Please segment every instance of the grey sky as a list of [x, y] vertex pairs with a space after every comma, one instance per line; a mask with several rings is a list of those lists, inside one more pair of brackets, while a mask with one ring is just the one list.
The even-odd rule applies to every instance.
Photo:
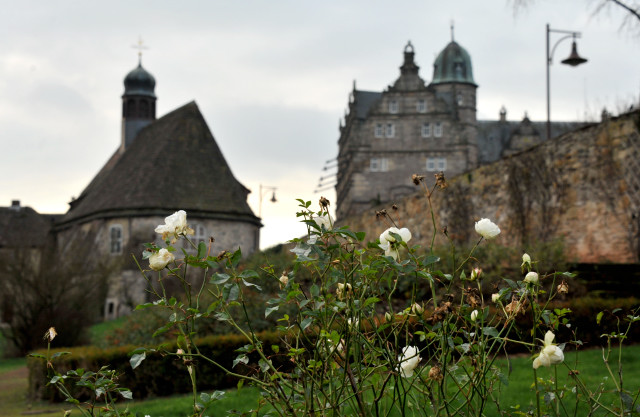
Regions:
[[[405, 42], [412, 40], [423, 79], [430, 81], [433, 61], [450, 40], [450, 21], [455, 20], [455, 39], [470, 53], [478, 89], [478, 119], [497, 119], [500, 106], [506, 106], [509, 119], [521, 119], [526, 110], [532, 119], [545, 119], [545, 23], [556, 29], [582, 31], [578, 51], [590, 61], [577, 69], [556, 64], [570, 53], [569, 39], [557, 47], [552, 68], [552, 117], [556, 120], [596, 120], [604, 106], [614, 112], [637, 100], [640, 92], [640, 37], [617, 30], [625, 14], [613, 7], [610, 13], [592, 15], [597, 3], [586, 1], [541, 1], [515, 15], [510, 3], [502, 0], [402, 1], [363, 0], [353, 1], [116, 1], [0, 1], [0, 173], [0, 205], [5, 206], [14, 198], [42, 212], [64, 212], [71, 197], [78, 195], [119, 144], [122, 79], [138, 62], [133, 47], [140, 35], [149, 49], [144, 52], [142, 65], [156, 77], [159, 116], [195, 99], [236, 177], [251, 190], [250, 203], [258, 213], [258, 184], [278, 186], [278, 204], [263, 202], [263, 247], [293, 237], [302, 231], [295, 218], [295, 198], [319, 199], [313, 192], [325, 160], [333, 158], [337, 151], [338, 128], [354, 78], [359, 89], [381, 91], [398, 77]], [[333, 202], [334, 192], [325, 193]]]

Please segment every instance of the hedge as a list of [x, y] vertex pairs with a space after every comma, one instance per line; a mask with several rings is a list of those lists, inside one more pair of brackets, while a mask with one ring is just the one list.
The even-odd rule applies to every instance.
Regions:
[[[54, 363], [56, 370], [62, 374], [71, 369], [81, 368], [96, 371], [107, 364], [121, 375], [117, 383], [132, 390], [135, 399], [172, 395], [178, 393], [190, 392], [191, 388], [187, 370], [182, 360], [176, 357], [155, 353], [149, 354], [139, 367], [133, 370], [129, 362], [130, 354], [138, 346], [126, 346], [104, 349], [89, 346], [69, 349], [58, 349], [54, 351], [68, 351], [72, 354], [59, 357]], [[556, 333], [557, 344], [573, 340], [572, 331], [577, 331], [577, 338], [582, 341], [584, 347], [594, 347], [602, 345], [605, 341], [600, 335], [616, 331], [616, 319], [609, 314], [605, 314], [600, 324], [596, 324], [596, 317], [601, 310], [610, 312], [620, 309], [615, 316], [622, 318], [640, 306], [640, 298], [611, 299], [586, 297], [551, 303], [547, 308], [568, 308], [572, 310], [568, 317], [572, 326], [562, 326]], [[213, 335], [196, 340], [196, 344], [204, 355], [214, 359], [223, 366], [229, 369], [237, 355], [236, 350], [248, 344], [242, 335], [230, 335]], [[59, 401], [64, 400], [51, 386], [47, 386], [47, 371], [44, 361], [30, 357], [28, 361], [29, 375], [29, 394], [32, 399]], [[207, 362], [201, 361], [195, 364], [198, 378], [198, 390], [224, 389], [236, 386], [238, 381]], [[261, 332], [258, 336], [276, 367], [286, 370], [292, 366], [277, 332]], [[527, 331], [531, 326], [530, 314], [519, 316], [516, 324], [523, 335], [529, 336]], [[235, 373], [249, 373], [258, 361], [257, 357], [250, 355], [249, 366], [239, 363], [234, 369]], [[629, 341], [640, 341], [640, 325], [633, 327], [629, 335]], [[514, 344], [507, 347], [510, 352], [522, 351], [522, 345]], [[174, 352], [178, 349], [174, 344], [166, 344], [164, 350]], [[271, 345], [278, 345], [281, 353], [276, 355], [271, 349]], [[76, 395], [86, 397], [88, 392], [76, 391]], [[623, 322], [623, 331], [627, 325]], [[42, 350], [36, 353], [46, 354]]]
[[[65, 349], [52, 349], [52, 353], [62, 351], [70, 352], [70, 354], [61, 356], [54, 360], [54, 366], [57, 372], [64, 374], [69, 370], [79, 368], [96, 371], [106, 364], [119, 374], [118, 385], [131, 389], [134, 399], [172, 395], [176, 393], [190, 392], [191, 384], [184, 362], [175, 356], [155, 352], [147, 355], [145, 360], [134, 371], [130, 364], [130, 354], [139, 346], [126, 346], [104, 349], [88, 346]], [[238, 354], [236, 350], [248, 344], [246, 338], [236, 334], [207, 336], [196, 340], [195, 343], [204, 355], [215, 360], [229, 370]], [[64, 399], [54, 387], [47, 385], [48, 380], [45, 360], [29, 357], [27, 363], [29, 371], [29, 397], [34, 400], [63, 401]], [[213, 365], [204, 361], [194, 362], [197, 374], [199, 390], [225, 389], [236, 386], [239, 380], [229, 376]], [[271, 345], [281, 345], [280, 334], [272, 332], [257, 333], [258, 338], [265, 346], [266, 352], [278, 366], [286, 365], [285, 358], [281, 355], [274, 355]], [[240, 363], [232, 370], [240, 374], [252, 372], [249, 366]], [[77, 398], [84, 399], [88, 398], [89, 392], [74, 388], [73, 394]], [[175, 352], [178, 347], [174, 344], [164, 344], [165, 351]], [[258, 358], [249, 355], [250, 360], [249, 365], [258, 363]], [[46, 354], [46, 350], [40, 350], [35, 353]]]

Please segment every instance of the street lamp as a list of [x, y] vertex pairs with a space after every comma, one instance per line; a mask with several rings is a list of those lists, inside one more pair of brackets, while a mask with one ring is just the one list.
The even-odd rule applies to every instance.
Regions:
[[261, 183], [259, 186], [259, 216], [257, 217], [261, 218], [262, 203], [265, 192], [266, 193], [271, 191], [272, 192], [272, 196], [270, 200], [273, 203], [277, 202], [275, 191], [276, 191], [277, 187], [273, 186], [263, 186]]
[[[559, 43], [566, 39], [573, 38], [572, 51], [569, 57], [561, 62], [561, 63], [572, 66], [576, 66], [581, 64], [587, 62], [587, 59], [580, 57], [577, 52], [576, 39], [581, 36], [581, 32], [570, 31], [551, 29], [548, 23], [546, 26], [546, 88], [547, 110], [547, 120], [546, 129], [547, 139], [550, 139], [551, 135], [550, 108], [550, 68], [555, 50]], [[556, 42], [550, 51], [550, 33], [560, 33], [565, 35]]]

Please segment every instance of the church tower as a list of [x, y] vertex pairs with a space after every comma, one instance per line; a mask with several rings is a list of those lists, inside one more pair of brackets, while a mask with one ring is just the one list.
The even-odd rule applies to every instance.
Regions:
[[154, 77], [142, 67], [140, 57], [138, 66], [127, 74], [124, 80], [125, 91], [122, 97], [122, 129], [120, 153], [130, 146], [140, 130], [156, 120], [156, 96], [154, 91], [156, 82]]

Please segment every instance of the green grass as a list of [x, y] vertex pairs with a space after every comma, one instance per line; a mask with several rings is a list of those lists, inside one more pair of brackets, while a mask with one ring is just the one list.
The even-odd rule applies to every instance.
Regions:
[[101, 343], [104, 339], [105, 333], [109, 332], [114, 329], [121, 327], [125, 321], [127, 317], [120, 317], [120, 318], [103, 322], [98, 323], [93, 325], [89, 328], [89, 334], [91, 345], [101, 346], [105, 343]]

